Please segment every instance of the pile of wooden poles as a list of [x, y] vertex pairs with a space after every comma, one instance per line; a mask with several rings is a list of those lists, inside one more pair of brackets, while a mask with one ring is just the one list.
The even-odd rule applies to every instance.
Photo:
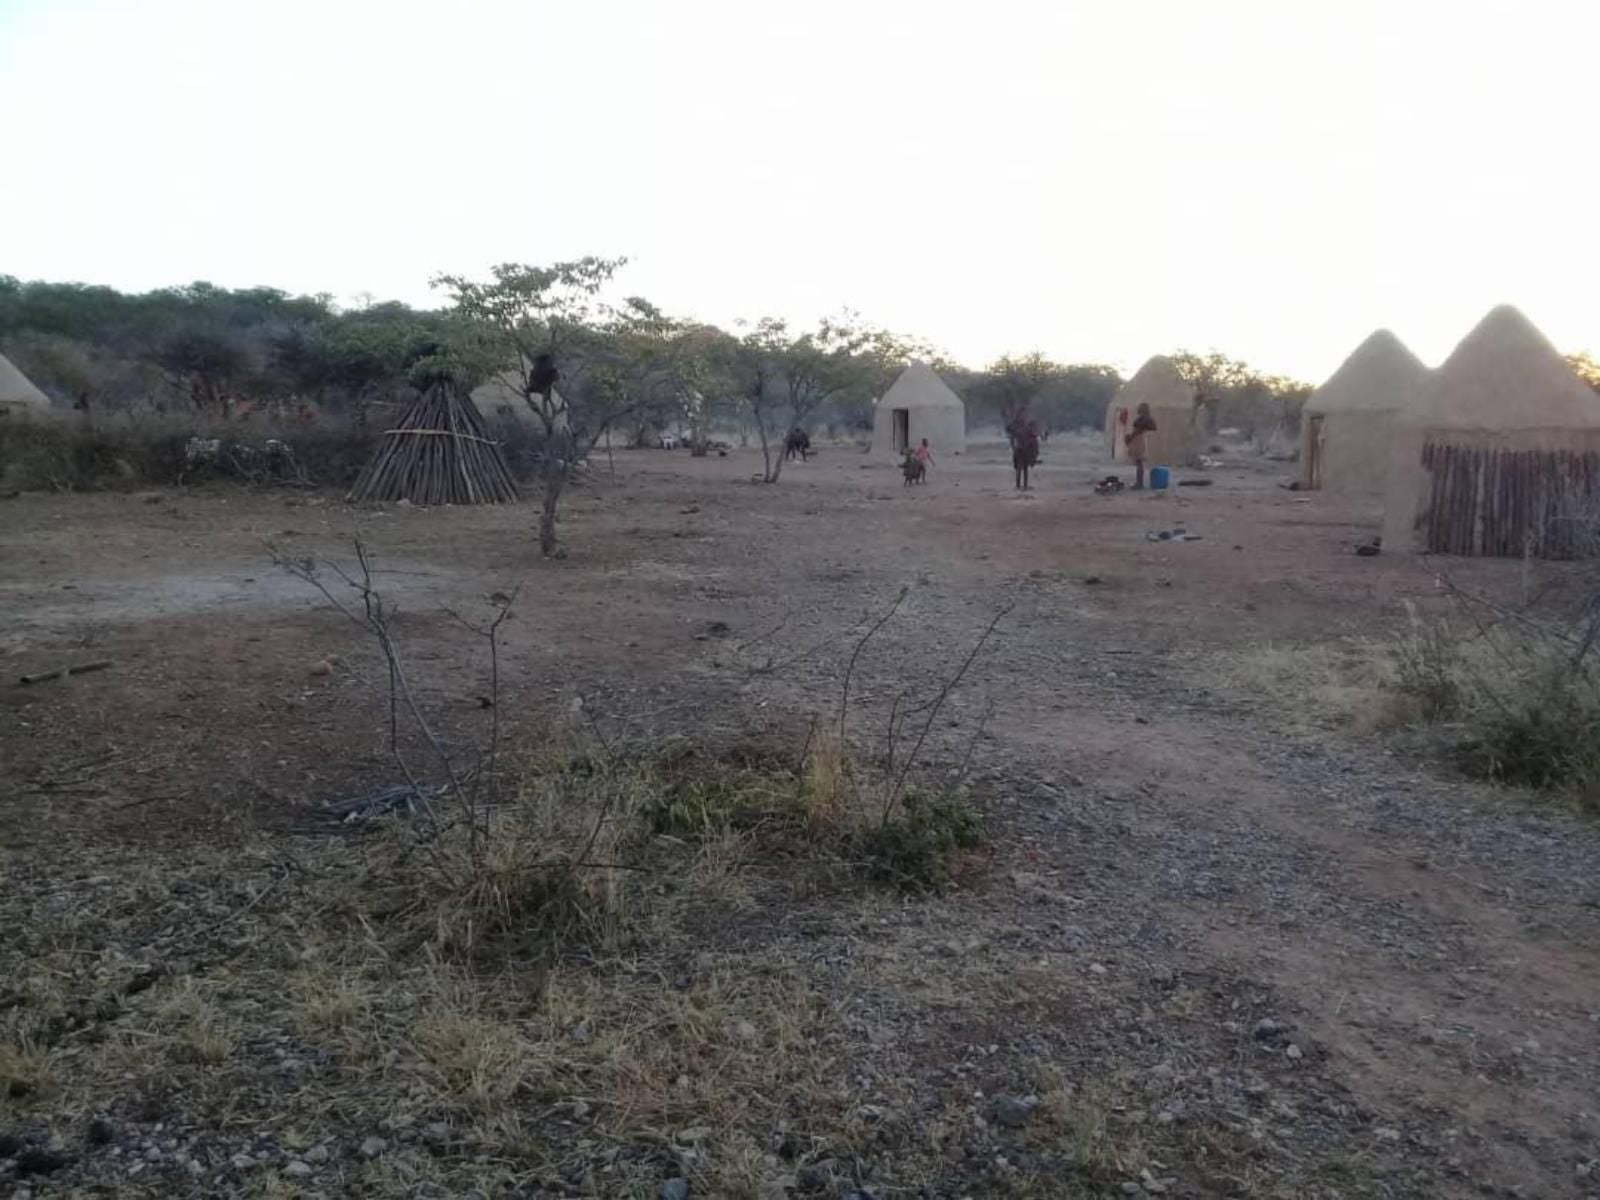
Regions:
[[363, 471], [347, 496], [347, 501], [397, 501], [403, 499], [417, 505], [502, 503], [517, 500], [517, 489], [498, 442], [490, 437], [477, 409], [450, 384], [441, 382], [428, 389], [400, 418], [397, 427], [386, 431], [382, 445]]

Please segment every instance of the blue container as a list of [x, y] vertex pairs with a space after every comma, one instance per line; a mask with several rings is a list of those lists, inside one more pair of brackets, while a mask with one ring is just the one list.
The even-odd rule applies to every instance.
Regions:
[[1165, 466], [1154, 466], [1150, 472], [1150, 488], [1159, 490], [1168, 488], [1170, 484], [1170, 469]]

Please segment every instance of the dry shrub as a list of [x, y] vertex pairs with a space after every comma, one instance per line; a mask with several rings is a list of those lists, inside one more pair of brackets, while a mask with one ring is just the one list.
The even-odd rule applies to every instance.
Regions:
[[1225, 655], [1208, 670], [1239, 695], [1269, 699], [1275, 711], [1306, 719], [1312, 726], [1347, 729], [1359, 733], [1376, 733], [1411, 725], [1419, 716], [1415, 699], [1404, 686], [1393, 648], [1378, 640], [1349, 638], [1327, 643], [1296, 647], [1272, 643]]
[[531, 1048], [519, 1025], [496, 1012], [473, 979], [435, 968], [431, 1000], [411, 1028], [411, 1038], [440, 1093], [478, 1112], [490, 1112], [514, 1098], [524, 1087], [530, 1071]]
[[244, 460], [228, 456], [215, 465], [198, 467], [186, 461], [189, 438], [217, 439], [259, 449], [271, 438], [289, 445], [302, 483], [347, 487], [376, 449], [382, 430], [361, 429], [338, 420], [309, 423], [231, 423], [203, 417], [145, 416], [99, 416], [0, 422], [0, 487], [7, 489], [71, 491], [123, 490], [144, 486], [171, 486], [211, 479], [263, 482]]

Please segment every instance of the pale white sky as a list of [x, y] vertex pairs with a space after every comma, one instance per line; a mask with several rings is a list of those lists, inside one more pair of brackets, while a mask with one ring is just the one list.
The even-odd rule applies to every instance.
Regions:
[[1215, 346], [1269, 369], [1320, 379], [1372, 328], [1386, 324], [1434, 362], [1494, 303], [1515, 302], [1563, 349], [1600, 348], [1596, 54], [1600, 5], [1592, 0], [1082, 0], [1078, 2], [798, 0], [0, 0], [0, 272], [142, 289], [196, 280], [431, 302], [430, 274], [593, 253], [632, 257], [622, 285], [676, 312], [722, 322], [770, 313], [805, 321], [847, 306], [888, 327], [925, 336], [974, 366], [1006, 349], [1135, 366], [1152, 352]]

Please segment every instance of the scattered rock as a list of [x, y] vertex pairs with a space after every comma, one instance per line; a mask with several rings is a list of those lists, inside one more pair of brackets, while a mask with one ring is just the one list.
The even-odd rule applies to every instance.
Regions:
[[[117, 1132], [115, 1124], [105, 1116], [97, 1116], [90, 1122], [87, 1132], [87, 1141], [92, 1146], [104, 1146], [109, 1144], [115, 1139]], [[0, 1145], [0, 1157], [4, 1156], [3, 1145]]]
[[807, 1190], [821, 1190], [829, 1187], [835, 1177], [835, 1159], [825, 1158], [802, 1167], [797, 1176], [798, 1187]]
[[159, 1163], [163, 1158], [162, 1150], [156, 1146], [151, 1146], [146, 1149], [143, 1156], [146, 1161], [152, 1163]]
[[313, 1147], [304, 1154], [303, 1158], [306, 1162], [314, 1164], [322, 1164], [328, 1162], [331, 1156], [329, 1149], [326, 1145], [319, 1145]]
[[1098, 963], [1094, 963], [1089, 966], [1090, 973], [1099, 976], [1104, 976], [1108, 973], [1108, 969], [1104, 964]]
[[450, 1139], [450, 1126], [444, 1122], [434, 1122], [425, 1126], [421, 1132], [421, 1139], [430, 1146], [438, 1147], [447, 1144]]
[[1267, 1041], [1287, 1031], [1287, 1027], [1281, 1022], [1273, 1018], [1268, 1017], [1258, 1020], [1252, 1030], [1252, 1037], [1259, 1041]]
[[283, 1173], [288, 1177], [301, 1179], [310, 1177], [313, 1173], [313, 1168], [305, 1162], [296, 1160], [288, 1163], [284, 1168]]
[[740, 1020], [735, 1027], [736, 1036], [741, 1040], [747, 1042], [757, 1040], [759, 1032], [754, 1024], [747, 1020]]
[[325, 659], [312, 663], [308, 670], [309, 675], [316, 677], [328, 676], [332, 674], [333, 670], [332, 663]]
[[676, 1136], [676, 1141], [681, 1144], [694, 1145], [706, 1140], [711, 1136], [711, 1130], [707, 1127], [690, 1127], [680, 1131]]
[[1297, 1061], [1303, 1057], [1303, 1052], [1299, 1046], [1291, 1043], [1286, 1049], [1285, 1054], [1289, 1059]]
[[362, 1158], [370, 1160], [380, 1157], [387, 1150], [387, 1142], [382, 1138], [375, 1136], [369, 1136], [360, 1144], [359, 1153]]
[[681, 1177], [674, 1177], [664, 1182], [659, 1189], [659, 1200], [688, 1200], [690, 1189], [688, 1181]]
[[233, 1156], [230, 1161], [230, 1165], [236, 1170], [242, 1172], [252, 1170], [258, 1164], [253, 1156], [241, 1152]]
[[1038, 1103], [1035, 1096], [1020, 1097], [1001, 1095], [995, 1098], [992, 1104], [993, 1117], [999, 1124], [1009, 1128], [1021, 1128], [1031, 1120]]

